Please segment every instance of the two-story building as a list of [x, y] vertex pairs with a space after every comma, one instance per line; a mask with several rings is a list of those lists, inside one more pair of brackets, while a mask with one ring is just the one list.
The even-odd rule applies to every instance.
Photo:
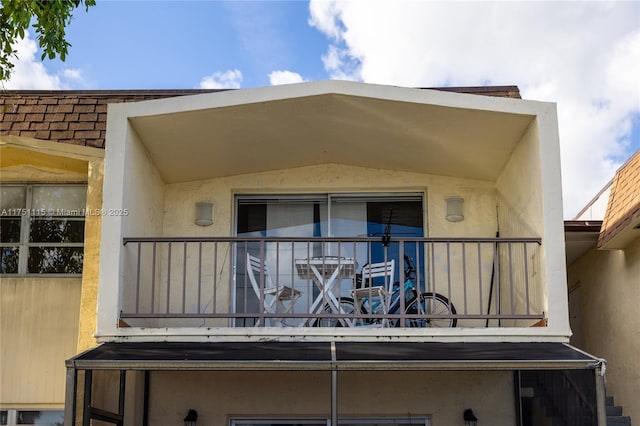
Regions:
[[604, 424], [602, 362], [570, 345], [556, 105], [520, 99], [515, 87], [416, 89], [331, 81], [208, 93], [110, 105], [107, 116], [102, 203], [91, 207], [101, 222], [98, 277], [81, 294], [88, 312], [98, 286], [95, 339], [101, 344], [67, 360], [65, 424], [181, 424], [196, 418], [199, 425], [296, 424], [414, 424], [435, 425], [464, 424], [533, 425], [558, 417], [569, 424]]
[[108, 114], [96, 337], [101, 345], [68, 361], [66, 422], [90, 424], [91, 419], [136, 424], [179, 424], [197, 415], [198, 424], [462, 424], [476, 417], [479, 424], [534, 424], [547, 415], [542, 400], [552, 400], [551, 412], [584, 425], [602, 422], [602, 373], [600, 360], [569, 346], [558, 132], [555, 104], [461, 93], [331, 81], [213, 93], [109, 106]]
[[3, 91], [0, 102], [0, 424], [59, 424], [63, 422], [65, 394], [65, 360], [80, 352], [95, 346], [96, 313], [103, 177], [104, 147], [106, 128], [107, 104], [200, 93], [202, 90], [170, 91]]

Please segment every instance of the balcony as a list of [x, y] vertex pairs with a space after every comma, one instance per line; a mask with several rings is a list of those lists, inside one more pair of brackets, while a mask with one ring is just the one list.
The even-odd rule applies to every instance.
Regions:
[[[366, 329], [428, 328], [443, 327], [449, 328], [522, 327], [546, 324], [545, 306], [546, 284], [540, 271], [541, 240], [537, 238], [396, 238], [383, 242], [378, 238], [173, 238], [124, 238], [123, 287], [120, 300], [120, 320], [122, 325], [147, 328], [174, 327], [288, 328], [323, 327]], [[393, 265], [377, 276], [361, 276], [366, 264]]]
[[[110, 112], [103, 205], [129, 214], [102, 216], [98, 304], [96, 330], [97, 341], [225, 341], [271, 339], [374, 338], [378, 336], [417, 339], [507, 341], [567, 341], [569, 334], [556, 114], [554, 104], [343, 82], [315, 82], [114, 106]], [[362, 267], [393, 261], [394, 265], [367, 290]], [[446, 218], [446, 199], [457, 196], [464, 199], [464, 221], [452, 222]], [[204, 228], [193, 221], [200, 201], [212, 203], [214, 223]], [[393, 229], [386, 250], [379, 238], [393, 208]], [[251, 275], [247, 273], [248, 254], [267, 266]], [[411, 259], [416, 275], [408, 284], [404, 255]]]

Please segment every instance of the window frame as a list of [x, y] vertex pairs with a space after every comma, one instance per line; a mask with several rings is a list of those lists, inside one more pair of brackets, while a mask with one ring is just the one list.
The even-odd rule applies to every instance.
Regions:
[[16, 273], [12, 273], [0, 272], [0, 276], [7, 278], [12, 277], [78, 277], [82, 276], [82, 271], [77, 273], [33, 272], [29, 272], [29, 255], [30, 249], [40, 247], [46, 247], [55, 248], [59, 247], [82, 248], [83, 255], [82, 266], [84, 269], [84, 248], [86, 237], [83, 232], [83, 240], [80, 242], [31, 242], [30, 239], [32, 224], [32, 218], [45, 217], [53, 219], [60, 218], [67, 220], [83, 221], [83, 228], [86, 223], [86, 197], [85, 204], [80, 211], [76, 212], [74, 208], [67, 211], [76, 213], [77, 214], [65, 215], [48, 215], [36, 214], [41, 211], [34, 209], [33, 197], [34, 187], [83, 187], [87, 192], [88, 186], [86, 182], [62, 182], [42, 183], [38, 182], [22, 183], [11, 183], [2, 183], [1, 187], [20, 187], [24, 188], [25, 198], [25, 203], [24, 207], [18, 209], [18, 215], [7, 215], [2, 217], [20, 218], [20, 232], [19, 241], [15, 242], [0, 242], [0, 248], [11, 247], [18, 247], [18, 267]]

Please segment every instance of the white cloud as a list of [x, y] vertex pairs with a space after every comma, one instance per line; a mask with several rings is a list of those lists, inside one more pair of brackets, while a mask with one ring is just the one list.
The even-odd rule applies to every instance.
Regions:
[[58, 74], [54, 74], [48, 71], [44, 64], [38, 59], [36, 59], [37, 49], [36, 42], [30, 38], [30, 34], [28, 32], [25, 37], [17, 42], [13, 47], [17, 52], [17, 58], [14, 63], [14, 67], [10, 79], [3, 83], [5, 89], [18, 90], [54, 90], [78, 88], [86, 86], [81, 70], [75, 69], [64, 69]]
[[328, 36], [335, 41], [339, 41], [345, 28], [341, 26], [341, 9], [342, 5], [335, 1], [310, 1], [310, 15], [309, 24], [315, 27], [320, 31]]
[[490, 2], [382, 1], [370, 0], [366, 2], [310, 0], [310, 24], [325, 34], [330, 43], [322, 62], [330, 78], [349, 79], [373, 83], [415, 87], [466, 85], [519, 85], [523, 98], [556, 102], [558, 107], [565, 206], [565, 216], [569, 218], [584, 206], [612, 177], [617, 168], [629, 155], [631, 122], [640, 118], [640, 30], [638, 26], [639, 2]]
[[278, 70], [274, 71], [269, 74], [270, 85], [278, 85], [296, 83], [304, 82], [306, 80], [299, 74], [291, 71], [285, 70]]
[[72, 80], [82, 80], [82, 78], [81, 71], [77, 69], [65, 69], [62, 74], [65, 77]]
[[243, 76], [241, 71], [237, 69], [232, 70], [222, 71], [215, 72], [212, 74], [203, 78], [198, 86], [203, 89], [237, 89], [241, 87]]

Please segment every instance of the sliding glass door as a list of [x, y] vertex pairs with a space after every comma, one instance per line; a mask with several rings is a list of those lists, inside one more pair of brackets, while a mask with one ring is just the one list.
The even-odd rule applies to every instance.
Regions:
[[[400, 277], [399, 270], [403, 265], [398, 244], [383, 245], [383, 237], [411, 238], [424, 236], [424, 214], [422, 193], [390, 193], [385, 194], [311, 194], [289, 195], [239, 195], [236, 199], [236, 233], [237, 237], [284, 238], [338, 237], [346, 239], [344, 243], [283, 243], [267, 242], [261, 249], [259, 243], [252, 243], [237, 248], [236, 309], [249, 312], [258, 308], [257, 298], [244, 277], [246, 252], [258, 257], [263, 256], [267, 263], [272, 279], [306, 292], [307, 300], [313, 300], [317, 289], [309, 285], [309, 280], [298, 277], [295, 268], [296, 260], [314, 257], [355, 258], [358, 272], [366, 263], [380, 262], [386, 259], [396, 259], [396, 277]], [[404, 252], [414, 258], [418, 255], [416, 244], [404, 246]], [[380, 239], [370, 244], [349, 241], [353, 238], [369, 237]], [[339, 287], [340, 296], [348, 297], [352, 283]], [[304, 311], [309, 303], [301, 300], [295, 305]]]

